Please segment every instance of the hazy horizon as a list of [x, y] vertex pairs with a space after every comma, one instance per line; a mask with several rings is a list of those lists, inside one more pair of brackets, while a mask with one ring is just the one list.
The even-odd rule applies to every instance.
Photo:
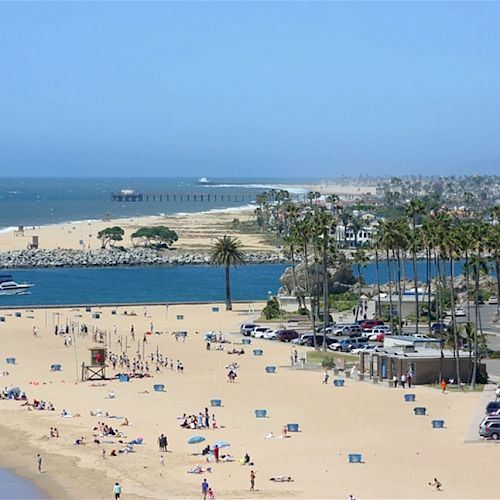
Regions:
[[500, 172], [500, 142], [497, 129], [500, 118], [500, 3], [488, 2], [425, 3], [331, 2], [211, 2], [193, 3], [51, 2], [0, 3], [0, 47], [2, 55], [0, 146], [0, 177], [179, 177], [248, 178], [248, 171], [256, 178], [325, 179], [359, 176], [466, 175]]

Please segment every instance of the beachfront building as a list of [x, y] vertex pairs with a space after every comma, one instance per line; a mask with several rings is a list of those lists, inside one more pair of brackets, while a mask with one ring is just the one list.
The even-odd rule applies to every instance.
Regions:
[[[402, 374], [412, 373], [412, 384], [429, 384], [438, 383], [441, 379], [452, 380], [456, 379], [456, 370], [454, 354], [452, 350], [442, 350], [431, 347], [421, 347], [413, 345], [395, 347], [388, 347], [369, 354], [360, 354], [359, 371], [372, 380], [379, 381], [386, 380], [390, 382], [395, 375], [400, 381]], [[460, 364], [460, 375], [462, 381], [468, 381], [471, 375], [472, 365], [470, 361], [468, 352], [461, 351]], [[482, 374], [486, 374], [486, 365], [480, 362], [479, 369]]]
[[340, 224], [336, 226], [335, 235], [335, 239], [341, 246], [355, 248], [353, 247], [369, 244], [373, 241], [374, 236], [376, 232], [376, 228], [374, 226], [368, 225], [363, 226], [358, 229], [352, 229], [349, 225], [345, 226]]
[[[391, 301], [392, 303], [392, 315], [399, 318], [400, 307], [399, 296], [394, 293], [391, 298], [387, 293], [381, 293], [379, 297], [375, 295], [374, 299], [377, 317], [387, 317], [390, 315]], [[405, 318], [415, 313], [416, 307], [416, 300], [414, 291], [412, 290], [404, 293], [401, 298], [401, 318]], [[428, 295], [424, 290], [418, 289], [419, 306], [426, 305], [428, 302]], [[432, 303], [434, 300], [434, 296], [432, 293], [430, 297]]]

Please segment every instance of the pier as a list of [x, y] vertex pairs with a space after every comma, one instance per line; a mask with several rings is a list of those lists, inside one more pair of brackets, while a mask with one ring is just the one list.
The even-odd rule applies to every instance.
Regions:
[[256, 194], [244, 193], [214, 193], [174, 192], [152, 193], [145, 193], [126, 190], [118, 192], [111, 193], [111, 201], [116, 202], [233, 202], [238, 203], [255, 201]]

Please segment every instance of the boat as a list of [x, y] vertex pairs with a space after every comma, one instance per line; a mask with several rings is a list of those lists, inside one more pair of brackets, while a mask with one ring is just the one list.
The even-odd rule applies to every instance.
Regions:
[[13, 295], [29, 293], [28, 290], [35, 285], [26, 283], [17, 284], [13, 279], [11, 275], [0, 275], [0, 295]]
[[209, 178], [204, 177], [198, 179], [198, 184], [201, 185], [209, 186], [215, 184], [207, 179]]

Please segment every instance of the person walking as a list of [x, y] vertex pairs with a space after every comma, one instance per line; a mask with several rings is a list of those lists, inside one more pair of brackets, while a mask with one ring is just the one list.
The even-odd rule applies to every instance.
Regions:
[[117, 482], [116, 482], [113, 488], [113, 491], [115, 500], [119, 500], [120, 498], [122, 489], [120, 484]]
[[394, 388], [397, 388], [398, 383], [398, 379], [396, 375], [394, 375], [393, 378], [393, 382]]
[[206, 477], [201, 484], [201, 488], [202, 492], [203, 500], [206, 500], [209, 487], [209, 485], [206, 479]]
[[443, 378], [440, 385], [441, 385], [442, 391], [442, 393], [445, 393], [447, 387], [447, 383], [445, 379]]
[[442, 483], [436, 478], [435, 477], [433, 481], [428, 483], [430, 485], [435, 487], [437, 491], [442, 491], [441, 489]]
[[328, 375], [328, 370], [329, 369], [325, 368], [323, 376], [323, 382], [321, 383], [326, 384], [328, 384], [329, 374]]
[[254, 470], [251, 470], [250, 473], [250, 491], [254, 491], [255, 489], [255, 484], [256, 474]]
[[403, 373], [401, 376], [401, 380], [400, 378], [402, 388], [404, 389], [405, 388], [407, 379], [405, 374]]
[[213, 449], [213, 452], [216, 463], [220, 462], [219, 461], [219, 448], [217, 444], [216, 444]]
[[407, 376], [408, 388], [410, 388], [412, 387], [411, 383], [412, 385], [412, 377], [413, 379], [412, 372], [410, 371], [408, 371]]
[[37, 462], [38, 472], [41, 473], [42, 471], [42, 456], [39, 454], [37, 454]]

